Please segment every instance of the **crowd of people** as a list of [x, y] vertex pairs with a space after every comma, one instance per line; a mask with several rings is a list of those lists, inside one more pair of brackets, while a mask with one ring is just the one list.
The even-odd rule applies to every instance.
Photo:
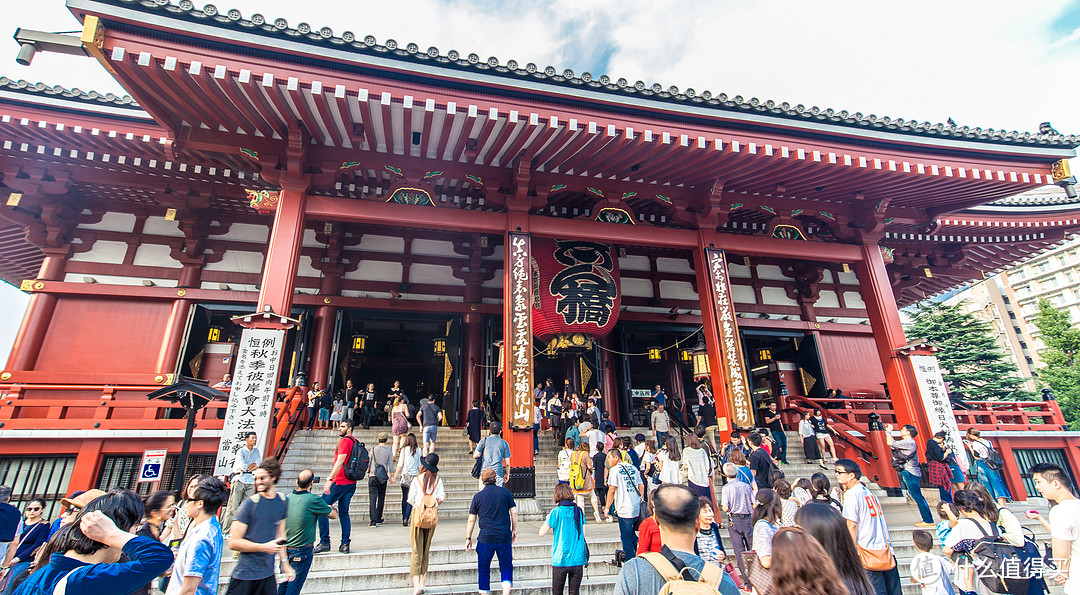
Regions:
[[[787, 450], [775, 405], [764, 414], [765, 428], [732, 431], [719, 446], [705, 416], [683, 437], [661, 423], [665, 404], [657, 402], [650, 435], [621, 436], [589, 398], [580, 407], [563, 403], [558, 392], [546, 396], [541, 385], [536, 404], [538, 438], [546, 426], [562, 447], [556, 454], [557, 482], [551, 493], [552, 508], [539, 528], [539, 538], [551, 534], [551, 592], [578, 595], [589, 559], [586, 522], [618, 524], [620, 547], [611, 563], [621, 567], [614, 588], [616, 595], [654, 595], [676, 580], [707, 583], [707, 590], [729, 595], [900, 595], [902, 587], [895, 549], [880, 501], [864, 482], [859, 462], [836, 457], [830, 434], [835, 431], [819, 410], [808, 411], [799, 424], [808, 463], [831, 464], [832, 477], [821, 471], [799, 479], [786, 477]], [[351, 414], [336, 422], [339, 439], [324, 483], [309, 469], [301, 470], [289, 495], [277, 490], [282, 470], [276, 459], [259, 457], [253, 432], [238, 450], [230, 486], [217, 477], [194, 475], [179, 494], [159, 490], [143, 499], [126, 489], [80, 491], [63, 500], [61, 517], [49, 523], [44, 500], [28, 500], [21, 512], [8, 503], [12, 489], [0, 485], [0, 587], [5, 595], [46, 595], [84, 589], [91, 593], [149, 593], [155, 587], [167, 595], [212, 595], [218, 593], [222, 556], [230, 549], [236, 558], [225, 593], [237, 595], [300, 595], [316, 555], [331, 550], [330, 520], [340, 522], [339, 553], [351, 552], [350, 506], [358, 482], [368, 481], [370, 527], [383, 524], [388, 484], [401, 486], [401, 522], [409, 530], [410, 572], [414, 595], [424, 594], [440, 507], [447, 497], [433, 443], [442, 411], [431, 401], [417, 411], [424, 433], [395, 431], [393, 414], [406, 412], [398, 396], [390, 410], [392, 435], [382, 431], [370, 451], [356, 438]], [[966, 433], [963, 452], [952, 452], [944, 434], [935, 434], [924, 443], [931, 483], [939, 487], [938, 522], [922, 494], [917, 429], [907, 426], [885, 432], [896, 470], [919, 512], [908, 576], [927, 595], [978, 593], [1040, 594], [1045, 577], [1064, 585], [1066, 595], [1080, 594], [1080, 581], [1069, 572], [1080, 538], [1080, 502], [1073, 494], [1069, 473], [1047, 462], [1029, 470], [1039, 491], [1053, 504], [1046, 519], [1037, 510], [1026, 513], [1051, 531], [1051, 547], [1045, 561], [1015, 514], [1005, 506], [1009, 496], [1000, 475], [1000, 456], [974, 427]], [[500, 422], [490, 422], [475, 402], [465, 426], [477, 481], [465, 528], [465, 549], [477, 552], [477, 590], [491, 592], [491, 563], [498, 558], [500, 589], [509, 594], [514, 582], [513, 545], [519, 537], [518, 506], [509, 488], [511, 451]], [[1000, 589], [986, 582], [1014, 555], [1019, 576], [1000, 579]], [[968, 472], [960, 466], [970, 456]]]

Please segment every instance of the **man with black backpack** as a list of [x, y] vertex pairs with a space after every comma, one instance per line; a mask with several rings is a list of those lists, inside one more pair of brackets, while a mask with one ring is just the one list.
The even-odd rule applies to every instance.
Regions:
[[[332, 507], [336, 502], [341, 526], [341, 541], [338, 552], [349, 553], [351, 533], [351, 523], [349, 512], [351, 501], [356, 489], [356, 482], [365, 476], [370, 459], [366, 447], [352, 436], [353, 424], [351, 420], [342, 420], [338, 426], [339, 440], [335, 453], [335, 458], [331, 471], [328, 475], [323, 490], [323, 500]], [[330, 551], [329, 519], [320, 516], [319, 521], [320, 542], [314, 549], [315, 554]]]
[[371, 471], [369, 479], [369, 526], [374, 527], [383, 522], [383, 512], [387, 485], [390, 480], [390, 470], [392, 466], [393, 451], [386, 444], [389, 436], [384, 431], [378, 435], [378, 445], [371, 450], [371, 458], [374, 465]]

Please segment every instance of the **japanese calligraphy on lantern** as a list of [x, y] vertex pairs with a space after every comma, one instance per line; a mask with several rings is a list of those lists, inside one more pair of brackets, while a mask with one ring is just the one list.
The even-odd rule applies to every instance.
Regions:
[[[742, 349], [730, 287], [724, 250], [707, 248], [706, 257], [719, 337], [720, 352], [727, 390], [733, 411], [734, 423], [737, 427], [750, 427], [754, 425], [751, 397], [745, 370]], [[718, 379], [713, 379], [714, 386]]]
[[533, 403], [532, 388], [533, 384], [532, 281], [532, 267], [530, 235], [521, 233], [509, 233], [508, 245], [510, 254], [508, 274], [510, 279], [508, 285], [510, 301], [509, 343], [509, 377], [511, 388], [511, 414], [510, 425], [519, 428], [531, 428], [533, 424]]
[[[922, 398], [931, 433], [933, 434], [943, 430], [946, 434], [946, 448], [952, 448], [954, 453], [964, 453], [962, 437], [954, 416], [946, 385], [943, 379], [937, 358], [930, 355], [910, 355], [909, 359], [913, 369], [917, 385]], [[968, 456], [956, 456], [957, 463], [966, 471], [968, 467]]]
[[245, 437], [249, 431], [256, 431], [258, 438], [256, 449], [261, 451], [265, 446], [275, 399], [279, 366], [285, 335], [285, 330], [245, 329], [242, 334], [227, 411], [216, 460], [214, 475], [227, 475], [231, 473], [237, 451], [244, 443]]
[[584, 241], [557, 241], [554, 253], [555, 260], [565, 267], [553, 276], [549, 286], [550, 293], [556, 297], [556, 310], [566, 324], [590, 324], [603, 328], [611, 316], [617, 293], [617, 287], [612, 273], [614, 266], [609, 245]]

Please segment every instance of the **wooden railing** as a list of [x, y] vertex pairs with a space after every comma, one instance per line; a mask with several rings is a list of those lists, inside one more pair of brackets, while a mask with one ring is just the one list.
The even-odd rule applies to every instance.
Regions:
[[304, 424], [307, 407], [307, 390], [303, 387], [294, 387], [288, 389], [280, 406], [276, 409], [272, 432], [272, 448], [270, 452], [279, 460], [283, 458], [296, 432]]
[[[139, 430], [152, 429], [181, 430], [185, 428], [184, 409], [167, 402], [147, 400], [146, 395], [161, 386], [129, 386], [57, 384], [0, 384], [0, 430], [86, 430], [90, 429], [113, 430]], [[209, 402], [198, 414], [198, 429], [203, 430], [222, 430], [227, 402], [223, 400]], [[289, 389], [277, 389], [275, 410], [280, 416], [286, 393]]]
[[982, 431], [1004, 431], [1059, 430], [1067, 430], [1067, 425], [1057, 401], [1013, 401], [1009, 402], [995, 401], [968, 401], [969, 409], [953, 409], [959, 427], [964, 431], [968, 427], [975, 427]]

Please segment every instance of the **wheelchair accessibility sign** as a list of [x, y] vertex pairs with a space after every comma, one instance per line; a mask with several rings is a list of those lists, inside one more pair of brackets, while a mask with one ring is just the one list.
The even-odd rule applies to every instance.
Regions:
[[164, 448], [160, 450], [146, 450], [143, 455], [138, 479], [138, 483], [157, 482], [161, 481], [167, 452]]

